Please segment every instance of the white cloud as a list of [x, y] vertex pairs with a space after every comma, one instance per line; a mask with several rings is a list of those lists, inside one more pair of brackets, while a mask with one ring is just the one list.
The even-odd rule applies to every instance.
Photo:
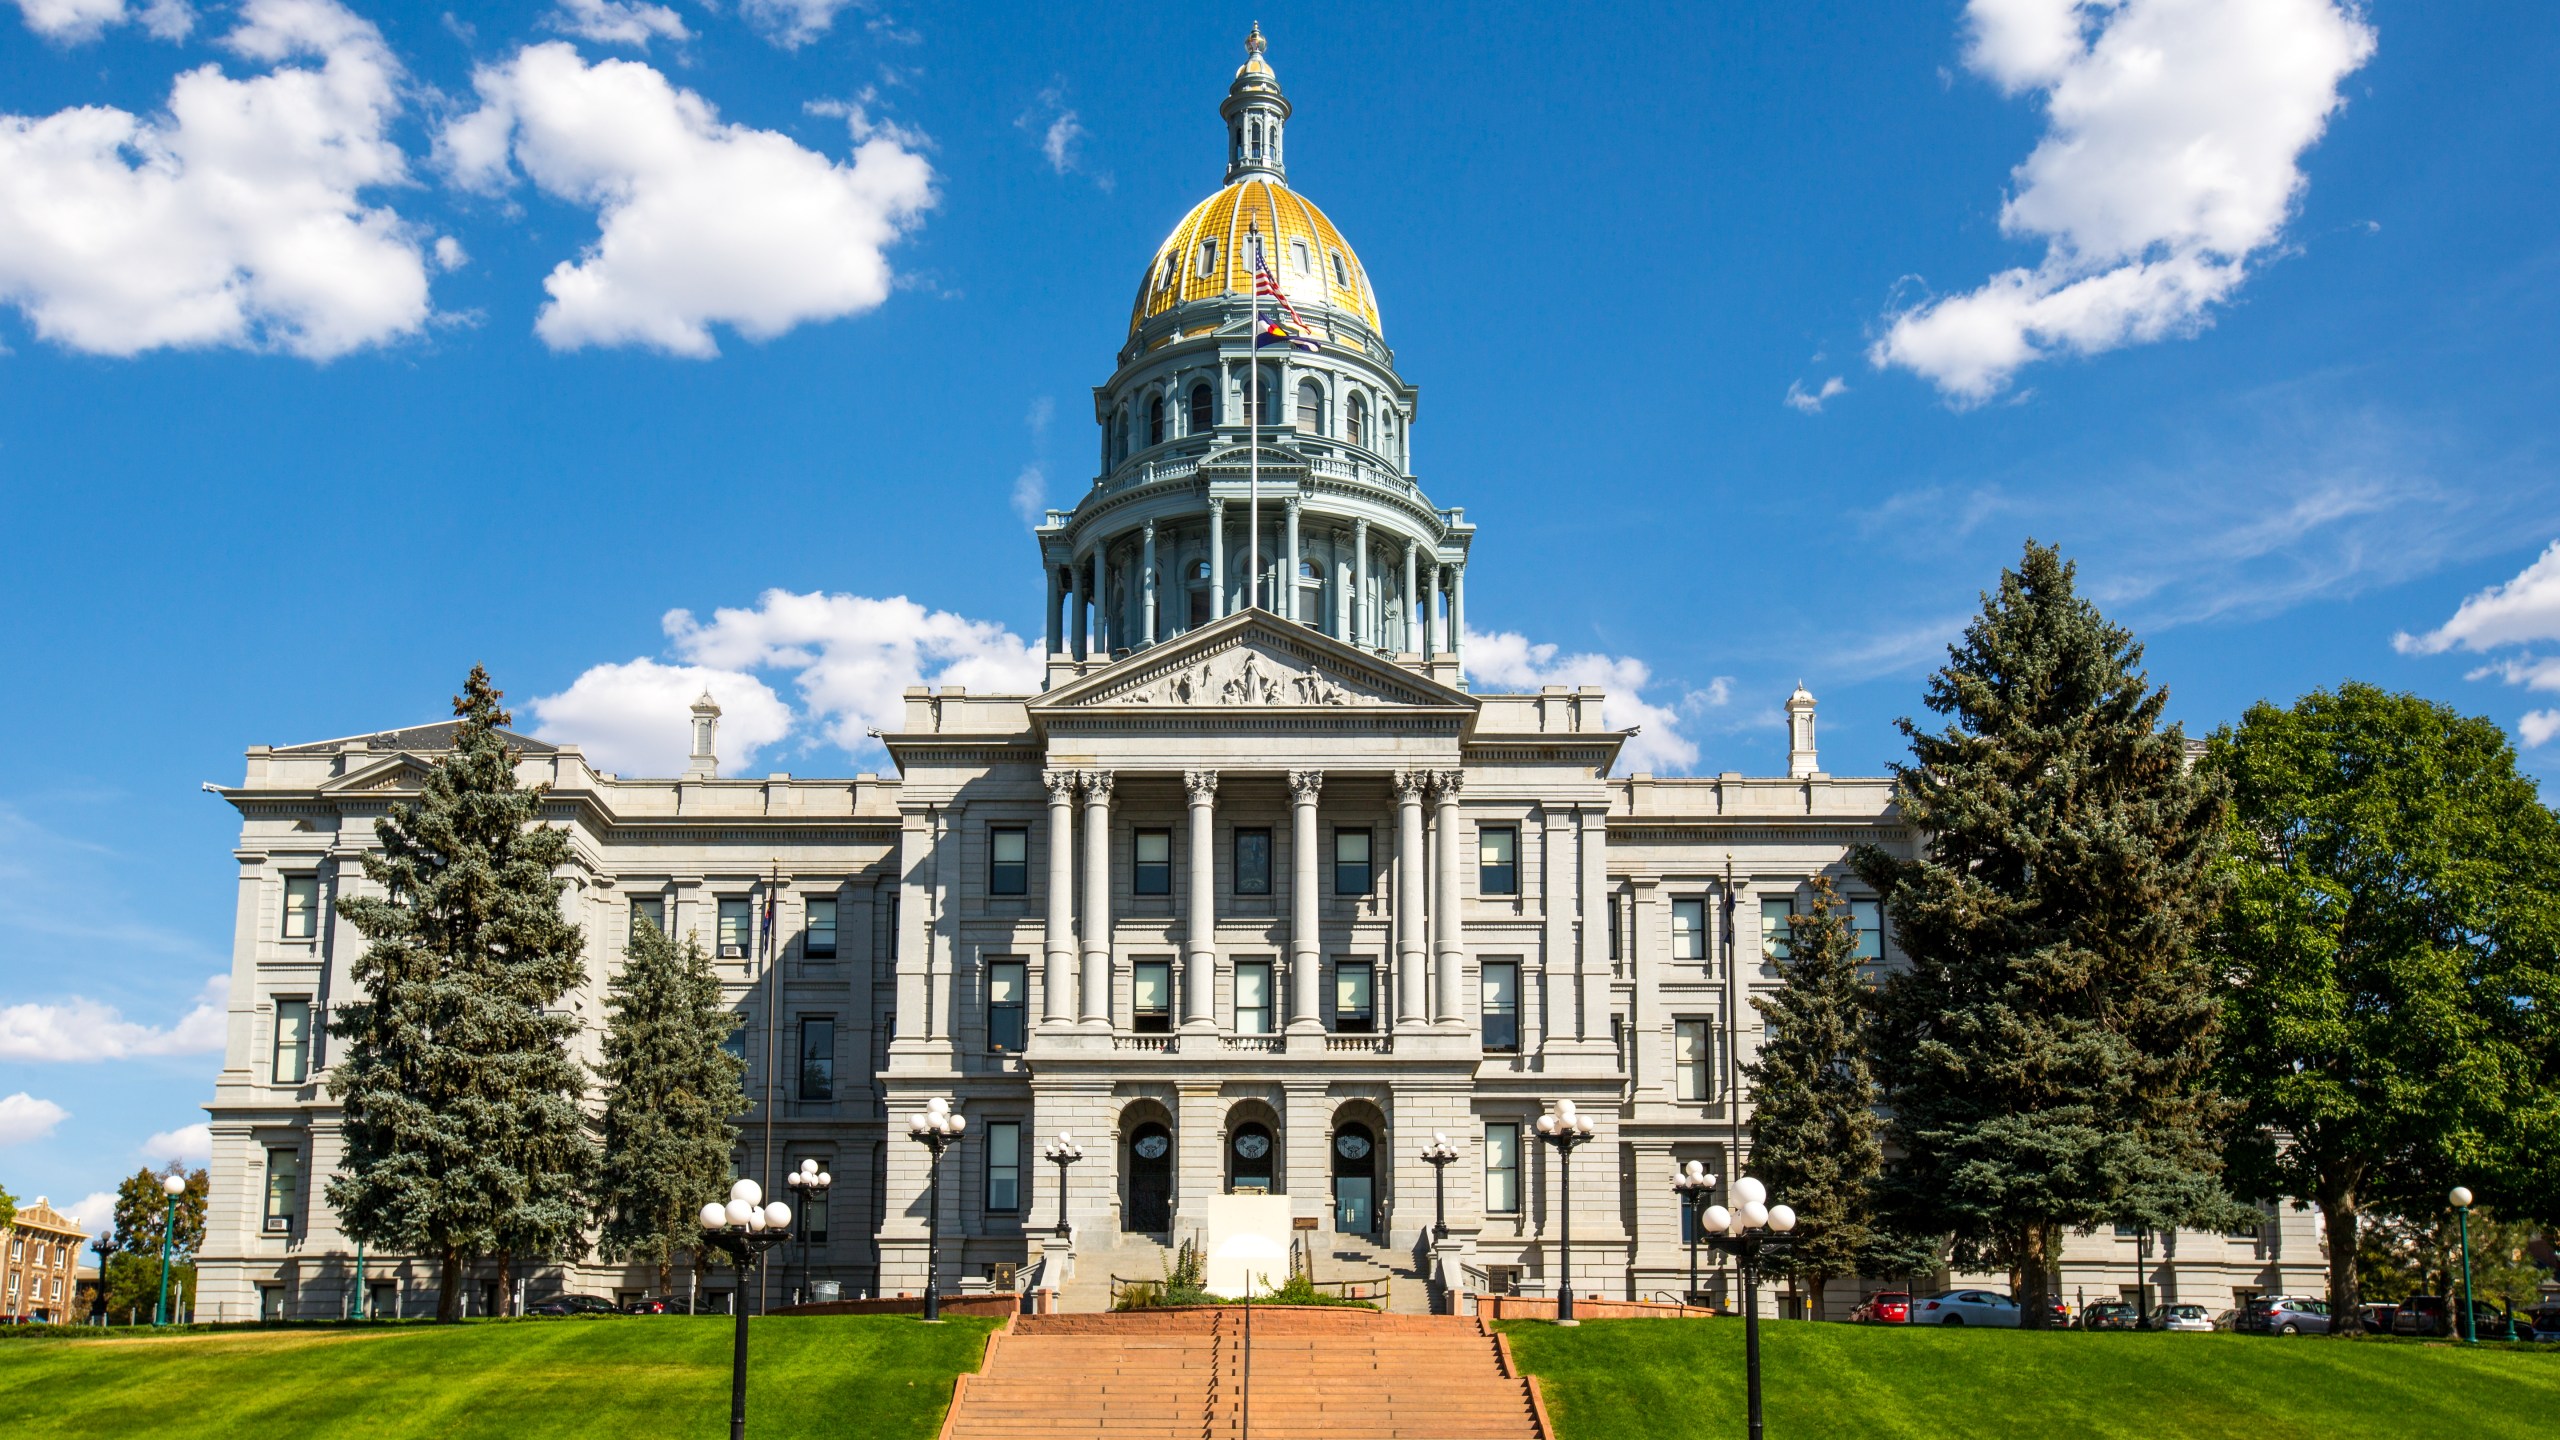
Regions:
[[1680, 708], [1683, 714], [1698, 715], [1727, 707], [1732, 702], [1735, 686], [1735, 677], [1726, 675], [1713, 676], [1705, 688], [1687, 692], [1681, 699]]
[[138, 1146], [135, 1153], [149, 1163], [164, 1164], [171, 1161], [186, 1162], [202, 1165], [210, 1161], [212, 1149], [209, 1124], [201, 1122], [180, 1127], [174, 1130], [155, 1133]]
[[192, 28], [196, 16], [184, 0], [150, 0], [137, 7], [129, 7], [124, 0], [15, 0], [29, 29], [51, 40], [70, 45], [95, 40], [109, 27], [137, 20], [153, 37], [172, 41], [183, 39]]
[[635, 343], [702, 359], [718, 353], [709, 327], [722, 323], [753, 339], [768, 339], [804, 322], [841, 318], [878, 307], [889, 295], [893, 277], [885, 252], [935, 202], [933, 168], [899, 137], [880, 133], [856, 146], [850, 163], [838, 163], [775, 132], [722, 123], [712, 105], [641, 62], [608, 60], [589, 67], [566, 42], [527, 46], [508, 62], [474, 72], [481, 108], [448, 124], [437, 141], [441, 159], [458, 184], [495, 193], [522, 175], [547, 195], [596, 209], [601, 233], [582, 255], [553, 269], [535, 330], [555, 349]]
[[69, 1118], [69, 1112], [54, 1102], [34, 1097], [24, 1091], [0, 1098], [0, 1146], [15, 1145], [45, 1138], [64, 1120]]
[[91, 1237], [101, 1236], [112, 1228], [116, 1198], [112, 1192], [96, 1191], [71, 1204], [54, 1207]]
[[24, 1003], [0, 1008], [0, 1060], [28, 1062], [93, 1062], [137, 1057], [220, 1052], [225, 1042], [229, 976], [217, 975], [207, 980], [188, 1012], [166, 1029], [127, 1020], [116, 1007], [76, 995], [60, 1003]]
[[1833, 376], [1824, 381], [1816, 390], [1807, 391], [1800, 381], [1791, 381], [1783, 402], [1804, 414], [1819, 414], [1828, 400], [1847, 391], [1843, 377]]
[[561, 31], [596, 43], [628, 45], [645, 49], [651, 39], [661, 38], [680, 43], [692, 37], [677, 11], [641, 0], [558, 0], [558, 7], [549, 18], [549, 23]]
[[591, 666], [560, 694], [528, 700], [525, 708], [540, 721], [533, 735], [555, 743], [578, 743], [596, 769], [637, 776], [671, 776], [684, 772], [691, 749], [691, 704], [707, 690], [722, 709], [716, 745], [725, 774], [748, 773], [758, 753], [791, 733], [793, 712], [763, 681], [737, 671], [688, 665], [666, 665], [643, 657], [626, 663]]
[[1652, 681], [1650, 667], [1637, 658], [1590, 653], [1561, 654], [1558, 645], [1533, 642], [1513, 632], [1482, 632], [1467, 628], [1464, 665], [1470, 681], [1493, 690], [1526, 691], [1546, 685], [1603, 686], [1602, 720], [1610, 728], [1642, 730], [1622, 748], [1620, 769], [1674, 774], [1689, 769], [1698, 760], [1698, 747], [1679, 732], [1680, 709], [1644, 699], [1640, 692]]
[[2395, 635], [2394, 647], [2404, 654], [2437, 654], [2456, 647], [2484, 652], [2500, 646], [2560, 641], [2560, 541], [2554, 541], [2537, 559], [2513, 579], [2467, 597], [2444, 624], [2423, 635]]
[[2537, 748], [2549, 742], [2555, 734], [2560, 734], [2560, 709], [2544, 709], [2526, 712], [2518, 722], [2519, 733], [2526, 748]]
[[438, 268], [447, 271], [455, 270], [468, 263], [468, 254], [458, 240], [448, 235], [439, 237], [434, 243], [433, 254]]
[[147, 120], [107, 105], [75, 107], [42, 117], [0, 115], [0, 300], [19, 307], [43, 337], [76, 349], [122, 356], [162, 347], [243, 346], [327, 359], [418, 331], [430, 316], [427, 277], [418, 239], [396, 212], [362, 203], [361, 193], [406, 180], [405, 158], [385, 132], [399, 108], [399, 66], [372, 25], [329, 0], [250, 0], [224, 47], [270, 73], [234, 80], [210, 63], [176, 78], [164, 114]]
[[2048, 130], [2013, 175], [2018, 187], [2002, 208], [2003, 232], [2047, 244], [2041, 263], [1996, 274], [1979, 289], [1902, 310], [1868, 353], [1873, 365], [1911, 368], [1960, 405], [1978, 403], [2006, 389], [2018, 368], [2056, 353], [2090, 354], [2194, 330], [2245, 280], [2253, 260], [2277, 242], [2305, 183], [2298, 161], [2342, 103], [2339, 84], [2374, 53], [2375, 33], [2342, 0], [1970, 0], [1968, 65], [2011, 93], [2044, 93]]
[[[1032, 106], [1016, 118], [1016, 127], [1036, 135], [1041, 153], [1055, 174], [1063, 176], [1086, 172], [1080, 146], [1089, 135], [1076, 110], [1067, 106], [1065, 87], [1061, 84], [1042, 89]], [[1092, 175], [1097, 185], [1107, 192], [1113, 188], [1113, 177], [1107, 172]]]
[[837, 14], [855, 4], [857, 0], [740, 0], [739, 13], [771, 42], [786, 48], [797, 48], [816, 38], [830, 28]]
[[1045, 518], [1046, 475], [1044, 467], [1036, 462], [1024, 466], [1017, 476], [1012, 487], [1011, 500], [1014, 513], [1027, 525], [1039, 525]]

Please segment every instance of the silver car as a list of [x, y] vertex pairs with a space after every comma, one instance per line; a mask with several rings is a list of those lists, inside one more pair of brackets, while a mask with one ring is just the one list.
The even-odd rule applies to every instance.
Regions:
[[2211, 1333], [2216, 1327], [2210, 1314], [2199, 1304], [2180, 1303], [2162, 1306], [2154, 1311], [2151, 1318], [2151, 1328], [2162, 1331]]
[[1996, 1328], [2019, 1328], [2021, 1311], [2014, 1300], [2007, 1295], [1981, 1289], [1959, 1289], [1923, 1299], [1915, 1299], [1911, 1307], [1911, 1323], [1916, 1325], [1977, 1326]]

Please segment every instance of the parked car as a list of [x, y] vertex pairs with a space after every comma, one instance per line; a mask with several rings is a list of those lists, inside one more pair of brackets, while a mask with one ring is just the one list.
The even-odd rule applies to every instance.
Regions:
[[682, 1297], [641, 1297], [625, 1302], [621, 1313], [632, 1315], [686, 1314], [692, 1313], [692, 1305]]
[[1914, 1301], [1911, 1323], [1927, 1325], [1958, 1326], [1970, 1325], [1997, 1328], [2019, 1328], [2021, 1310], [2012, 1297], [1988, 1290], [1964, 1289], [1947, 1291], [1937, 1296]]
[[2100, 1301], [2091, 1303], [2084, 1308], [2075, 1327], [2087, 1330], [2134, 1330], [2137, 1324], [2137, 1310], [2131, 1303], [2122, 1301]]
[[2149, 1318], [2149, 1328], [2156, 1331], [2192, 1332], [2211, 1333], [2215, 1328], [2213, 1318], [2201, 1304], [2175, 1303], [2154, 1307]]
[[2233, 1327], [2238, 1333], [2282, 1335], [2325, 1334], [2331, 1329], [2331, 1319], [2325, 1301], [2299, 1296], [2254, 1296], [2237, 1312]]
[[2070, 1328], [2074, 1317], [2074, 1312], [2070, 1302], [2057, 1293], [2047, 1293], [2046, 1300], [2050, 1315], [2048, 1323], [2050, 1328]]
[[1909, 1324], [1912, 1317], [1912, 1295], [1905, 1291], [1878, 1291], [1870, 1294], [1854, 1309], [1850, 1318], [1853, 1323], [1872, 1324]]
[[575, 1294], [562, 1294], [545, 1299], [528, 1307], [525, 1312], [528, 1316], [565, 1316], [587, 1314], [617, 1314], [621, 1313], [613, 1303], [599, 1297]]
[[[2391, 1333], [2407, 1336], [2451, 1338], [2462, 1335], [2459, 1301], [2431, 1295], [2411, 1297], [2399, 1304]], [[2518, 1338], [2518, 1331], [2508, 1313], [2487, 1301], [2474, 1301], [2472, 1313], [2475, 1337], [2482, 1340], [2506, 1340]]]
[[2560, 1341], [2560, 1304], [2545, 1304], [2534, 1308], [2524, 1317], [2532, 1327], [2534, 1334], [2531, 1338], [2542, 1341]]
[[2393, 1303], [2368, 1302], [2358, 1306], [2358, 1322], [2368, 1334], [2390, 1334], [2394, 1332], [2397, 1308]]

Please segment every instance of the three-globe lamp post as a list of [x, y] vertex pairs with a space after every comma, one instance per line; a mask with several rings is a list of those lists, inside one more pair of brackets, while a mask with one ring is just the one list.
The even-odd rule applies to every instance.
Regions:
[[923, 1320], [928, 1323], [940, 1323], [939, 1300], [936, 1272], [940, 1217], [939, 1168], [944, 1151], [959, 1139], [966, 1127], [965, 1117], [953, 1111], [947, 1098], [933, 1097], [925, 1110], [910, 1114], [907, 1128], [911, 1139], [926, 1146], [930, 1153], [928, 1195], [928, 1225]]
[[1534, 1123], [1535, 1134], [1557, 1152], [1560, 1166], [1558, 1212], [1560, 1223], [1560, 1243], [1557, 1323], [1578, 1324], [1574, 1317], [1571, 1277], [1570, 1158], [1572, 1151], [1593, 1138], [1595, 1126], [1589, 1117], [1579, 1114], [1572, 1099], [1559, 1099]]
[[[166, 1325], [169, 1319], [169, 1282], [174, 1234], [175, 1211], [179, 1197], [184, 1193], [187, 1183], [183, 1174], [174, 1172], [162, 1178], [162, 1187], [167, 1197], [163, 1245], [161, 1254], [159, 1297], [155, 1314], [155, 1325]], [[100, 1289], [104, 1294], [103, 1280]]]
[[764, 1203], [761, 1185], [743, 1177], [732, 1186], [728, 1201], [704, 1204], [697, 1220], [709, 1246], [731, 1255], [738, 1277], [732, 1304], [734, 1319], [731, 1440], [743, 1440], [745, 1433], [748, 1316], [745, 1301], [748, 1279], [766, 1251], [790, 1239], [792, 1208], [782, 1201]]
[[802, 1197], [800, 1209], [804, 1222], [800, 1228], [800, 1246], [803, 1262], [802, 1284], [800, 1294], [803, 1303], [813, 1300], [811, 1261], [811, 1226], [806, 1222], [814, 1207], [822, 1205], [832, 1184], [832, 1173], [822, 1170], [814, 1158], [804, 1158], [799, 1169], [786, 1177], [786, 1183], [794, 1193]]
[[1449, 1232], [1445, 1219], [1445, 1169], [1460, 1156], [1444, 1132], [1435, 1132], [1431, 1140], [1421, 1150], [1419, 1158], [1433, 1167], [1435, 1179], [1435, 1221], [1432, 1232], [1435, 1241], [1447, 1239]]
[[1703, 1225], [1701, 1211], [1718, 1182], [1718, 1177], [1707, 1172], [1702, 1162], [1692, 1159], [1674, 1170], [1670, 1185], [1683, 1204], [1689, 1263], [1688, 1286], [1683, 1298], [1689, 1303], [1697, 1303], [1699, 1292], [1698, 1269], [1698, 1251]]
[[2473, 1198], [2472, 1192], [2466, 1187], [2456, 1186], [2450, 1191], [2449, 1200], [2458, 1217], [2461, 1249], [2463, 1326], [2466, 1342], [2476, 1344], [2476, 1314], [2474, 1306], [2468, 1251], [2467, 1221]]
[[1764, 1260], [1784, 1257], [1792, 1247], [1796, 1217], [1790, 1206], [1767, 1204], [1767, 1187], [1756, 1178], [1747, 1176], [1735, 1180], [1730, 1190], [1735, 1207], [1709, 1206], [1704, 1214], [1708, 1229], [1724, 1233], [1707, 1236], [1708, 1245], [1737, 1259], [1743, 1280], [1748, 1414], [1749, 1440], [1763, 1440], [1763, 1421], [1756, 1285]]
[[1053, 1142], [1043, 1149], [1043, 1158], [1058, 1167], [1058, 1219], [1053, 1233], [1061, 1239], [1071, 1234], [1067, 1211], [1067, 1181], [1068, 1167], [1085, 1157], [1081, 1146], [1074, 1142], [1070, 1133], [1061, 1131]]

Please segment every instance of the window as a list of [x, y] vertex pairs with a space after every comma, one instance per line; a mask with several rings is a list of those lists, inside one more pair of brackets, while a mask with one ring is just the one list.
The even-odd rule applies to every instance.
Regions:
[[996, 827], [990, 831], [990, 864], [988, 890], [991, 895], [1018, 896], [1027, 894], [1027, 829], [1020, 827]]
[[662, 896], [632, 897], [630, 904], [630, 921], [629, 932], [631, 941], [636, 943], [641, 935], [644, 922], [664, 935], [666, 928], [666, 902]]
[[1372, 962], [1364, 960], [1341, 960], [1336, 963], [1334, 1011], [1335, 1030], [1342, 1033], [1372, 1033], [1375, 1028], [1374, 1001], [1374, 967]]
[[273, 1232], [289, 1232], [293, 1224], [300, 1184], [301, 1167], [298, 1149], [276, 1148], [267, 1152], [267, 1177], [265, 1194], [264, 1229]]
[[1705, 1020], [1678, 1020], [1675, 1025], [1674, 1048], [1675, 1098], [1684, 1101], [1706, 1101], [1709, 1097], [1709, 1047], [1708, 1024]]
[[816, 960], [833, 960], [837, 951], [838, 902], [835, 896], [807, 897], [804, 939], [804, 958]]
[[1272, 893], [1271, 859], [1272, 853], [1272, 832], [1267, 828], [1238, 828], [1234, 833], [1234, 890], [1237, 895], [1267, 896]]
[[1856, 937], [1855, 957], [1862, 963], [1876, 963], [1882, 960], [1882, 929], [1880, 901], [1854, 899], [1849, 902], [1852, 922]]
[[1484, 1137], [1486, 1211], [1495, 1214], [1517, 1214], [1521, 1209], [1520, 1170], [1520, 1125], [1516, 1122], [1491, 1122], [1486, 1125]]
[[1196, 275], [1203, 278], [1211, 276], [1215, 271], [1217, 258], [1217, 240], [1207, 239], [1200, 242], [1197, 252], [1196, 267]]
[[1706, 917], [1706, 902], [1702, 899], [1674, 899], [1671, 904], [1671, 944], [1672, 958], [1677, 961], [1702, 962], [1707, 958]]
[[319, 882], [316, 875], [285, 876], [282, 938], [298, 940], [314, 939], [318, 933]]
[[1166, 407], [1161, 396], [1150, 400], [1148, 411], [1147, 433], [1149, 446], [1162, 444], [1166, 438]]
[[1368, 405], [1363, 395], [1354, 392], [1347, 404], [1349, 439], [1365, 447], [1370, 445]]
[[1134, 832], [1134, 861], [1132, 875], [1132, 894], [1144, 896], [1163, 896], [1172, 894], [1170, 845], [1171, 831], [1162, 829], [1144, 829]]
[[1026, 1009], [1027, 975], [1026, 962], [1016, 959], [990, 960], [988, 970], [988, 1043], [990, 1051], [998, 1053], [1020, 1053], [1026, 1046], [1027, 1013]]
[[1791, 919], [1794, 907], [1792, 898], [1776, 898], [1764, 897], [1761, 902], [1761, 920], [1764, 954], [1768, 960], [1782, 962], [1791, 958]]
[[1134, 963], [1132, 969], [1133, 1005], [1133, 1032], [1155, 1034], [1171, 1033], [1172, 1025], [1172, 964], [1166, 960], [1142, 960]]
[[1170, 290], [1178, 272], [1178, 257], [1171, 252], [1164, 256], [1158, 281], [1158, 290]]
[[1516, 826], [1488, 826], [1479, 828], [1479, 893], [1488, 896], [1511, 896], [1519, 894], [1518, 833]]
[[1273, 966], [1269, 961], [1240, 961], [1235, 964], [1234, 977], [1235, 1034], [1244, 1035], [1267, 1035], [1273, 1033], [1272, 992]]
[[749, 900], [745, 897], [720, 897], [717, 903], [717, 940], [720, 959], [743, 959], [747, 957], [751, 936], [751, 913]]
[[1488, 1052], [1516, 1052], [1519, 1047], [1519, 987], [1520, 969], [1518, 961], [1487, 961], [1482, 964], [1480, 975], [1482, 1006], [1482, 1048]]
[[986, 1127], [987, 1169], [985, 1209], [991, 1213], [1018, 1213], [1021, 1209], [1021, 1128], [1018, 1122], [992, 1122]]
[[1366, 829], [1338, 828], [1335, 833], [1334, 892], [1338, 895], [1367, 895], [1372, 890], [1371, 833]]
[[1299, 432], [1311, 435], [1324, 434], [1323, 419], [1324, 402], [1321, 388], [1315, 381], [1307, 380], [1298, 384], [1295, 425]]
[[1345, 288], [1349, 288], [1351, 283], [1344, 260], [1339, 252], [1328, 252], [1335, 283]]
[[800, 1022], [799, 1077], [799, 1099], [805, 1102], [832, 1102], [835, 1097], [833, 1078], [835, 1058], [835, 1023], [832, 1016], [804, 1017]]
[[275, 1028], [271, 1074], [272, 1083], [283, 1085], [300, 1085], [307, 1079], [310, 1041], [311, 1004], [308, 998], [278, 999], [275, 1003]]
[[1306, 241], [1302, 239], [1296, 239], [1292, 242], [1292, 254], [1298, 271], [1302, 274], [1313, 274], [1313, 265], [1311, 251]]
[[1212, 390], [1206, 382], [1193, 385], [1189, 397], [1189, 431], [1194, 434], [1204, 433], [1213, 428], [1214, 423]]

